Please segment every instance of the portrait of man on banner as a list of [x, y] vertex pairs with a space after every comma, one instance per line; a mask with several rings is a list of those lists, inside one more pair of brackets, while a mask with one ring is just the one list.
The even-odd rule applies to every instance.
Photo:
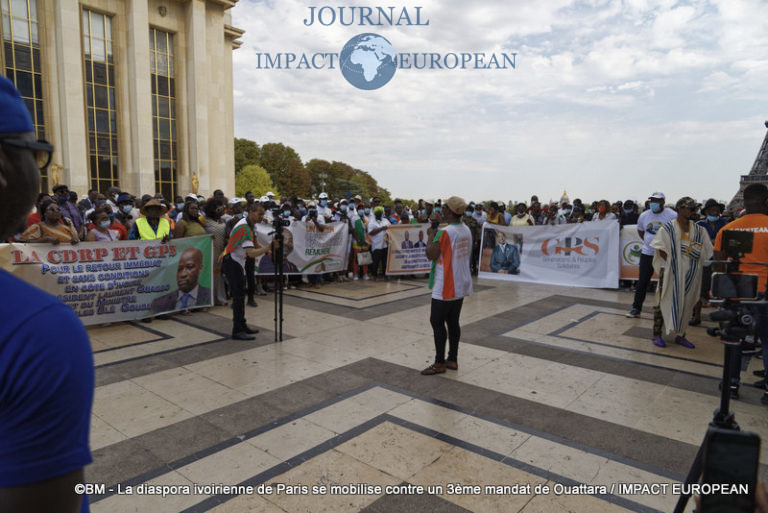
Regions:
[[522, 240], [518, 241], [518, 236], [514, 236], [516, 241], [513, 243], [508, 242], [505, 234], [500, 231], [496, 231], [496, 245], [493, 247], [490, 264], [491, 271], [502, 274], [519, 274], [520, 270], [520, 246], [522, 246]]
[[188, 248], [182, 252], [179, 258], [176, 276], [178, 289], [152, 300], [151, 308], [152, 314], [181, 310], [198, 306], [211, 306], [211, 289], [203, 286], [199, 283], [199, 278], [204, 268], [202, 251], [197, 248]]
[[[298, 273], [300, 272], [296, 264], [290, 261], [289, 258], [294, 249], [294, 237], [292, 232], [288, 229], [283, 229], [283, 273]], [[258, 263], [258, 272], [261, 274], [273, 274], [275, 271], [275, 264], [270, 253], [267, 253], [262, 256]]]

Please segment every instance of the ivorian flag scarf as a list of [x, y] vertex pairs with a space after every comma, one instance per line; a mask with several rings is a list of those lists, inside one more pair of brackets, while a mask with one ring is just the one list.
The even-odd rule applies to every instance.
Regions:
[[253, 232], [248, 223], [243, 223], [235, 227], [230, 235], [228, 243], [226, 247], [219, 257], [219, 263], [223, 258], [223, 257], [232, 252], [240, 245], [247, 240], [254, 242]]

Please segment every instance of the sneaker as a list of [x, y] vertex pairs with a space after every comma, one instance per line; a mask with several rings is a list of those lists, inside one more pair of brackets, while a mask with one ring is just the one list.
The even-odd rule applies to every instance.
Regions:
[[628, 318], [638, 318], [640, 315], [640, 310], [635, 308], [632, 308], [625, 316]]
[[766, 389], [766, 379], [762, 379], [753, 383], [753, 385], [755, 388], [762, 389]]
[[757, 371], [753, 371], [753, 375], [757, 377], [766, 377], [766, 373], [765, 370], [755, 370]]
[[354, 281], [358, 281], [359, 279], [358, 275], [354, 275], [353, 280]]
[[364, 280], [370, 280], [370, 276], [368, 274], [364, 274], [363, 279]]
[[664, 341], [661, 336], [657, 335], [652, 338], [652, 343], [658, 347], [666, 347], [666, 343]]
[[695, 347], [696, 346], [684, 337], [679, 336], [675, 338], [675, 343], [683, 346], [690, 349], [694, 349]]

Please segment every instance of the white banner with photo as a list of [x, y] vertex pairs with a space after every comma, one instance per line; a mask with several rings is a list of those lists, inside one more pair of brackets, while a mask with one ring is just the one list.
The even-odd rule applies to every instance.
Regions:
[[[283, 228], [284, 246], [284, 254], [283, 273], [288, 274], [317, 274], [346, 271], [348, 254], [348, 224], [342, 222], [320, 225], [323, 231], [318, 230], [314, 223], [294, 221], [290, 226]], [[270, 224], [256, 224], [258, 243], [265, 246], [270, 243], [274, 236], [274, 227]], [[270, 275], [274, 273], [275, 266], [270, 255], [264, 254], [257, 263], [257, 274]]]
[[403, 224], [389, 226], [387, 230], [389, 241], [386, 275], [429, 273], [431, 269], [431, 262], [426, 258], [427, 230], [430, 224]]
[[597, 288], [617, 288], [619, 277], [619, 224], [614, 220], [552, 226], [531, 226], [509, 227], [485, 223], [482, 232], [479, 276], [483, 278]]

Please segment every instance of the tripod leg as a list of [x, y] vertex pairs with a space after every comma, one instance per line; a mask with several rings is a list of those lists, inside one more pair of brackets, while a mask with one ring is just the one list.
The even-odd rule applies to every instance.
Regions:
[[[706, 440], [709, 433], [705, 437], [705, 441], [700, 445], [693, 463], [684, 482], [686, 486], [683, 488], [688, 488], [688, 485], [697, 483], [702, 471], [702, 464], [703, 452]], [[690, 493], [682, 493], [679, 498], [673, 513], [683, 513], [690, 497]]]

